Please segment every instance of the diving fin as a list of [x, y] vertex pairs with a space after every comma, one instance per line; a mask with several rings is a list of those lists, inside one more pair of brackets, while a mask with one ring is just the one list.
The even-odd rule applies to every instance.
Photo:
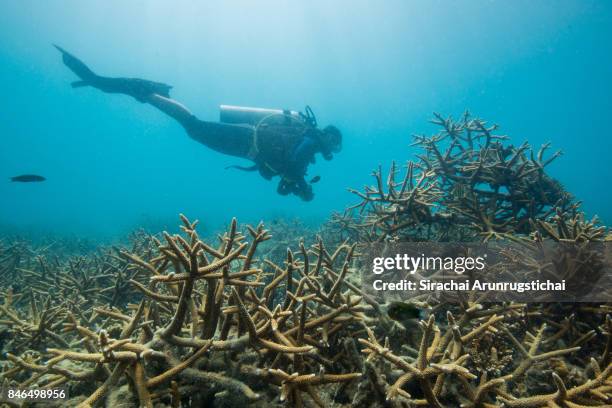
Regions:
[[171, 98], [169, 93], [173, 86], [163, 83], [137, 78], [109, 78], [104, 81], [108, 81], [109, 87], [114, 87], [120, 92], [130, 95], [142, 102], [145, 102], [149, 95], [153, 94], [157, 94], [167, 98]]
[[91, 86], [107, 93], [119, 93], [131, 96], [141, 102], [146, 102], [149, 96], [153, 94], [157, 94], [167, 98], [171, 98], [169, 93], [172, 86], [164, 83], [137, 78], [116, 78], [100, 76], [96, 74], [82, 61], [59, 46], [54, 44], [55, 48], [62, 53], [62, 58], [63, 62], [72, 72], [78, 76], [80, 80], [70, 84], [74, 88]]
[[62, 53], [62, 59], [64, 64], [75, 74], [80, 78], [85, 81], [96, 77], [97, 76], [92, 70], [88, 68], [86, 64], [62, 48], [57, 45], [53, 44], [56, 49]]

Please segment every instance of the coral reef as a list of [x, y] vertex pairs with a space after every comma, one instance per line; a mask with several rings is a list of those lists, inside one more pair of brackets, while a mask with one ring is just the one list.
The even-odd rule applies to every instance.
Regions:
[[66, 388], [70, 399], [48, 403], [4, 399], [7, 406], [197, 407], [201, 406], [438, 407], [612, 407], [612, 308], [609, 304], [492, 302], [485, 296], [464, 295], [453, 301], [425, 297], [414, 303], [429, 311], [429, 316], [411, 323], [392, 320], [384, 301], [364, 292], [359, 271], [364, 242], [477, 242], [510, 241], [523, 247], [523, 266], [569, 277], [590, 275], [596, 262], [588, 246], [547, 266], [530, 254], [549, 241], [578, 244], [603, 242], [610, 235], [596, 220], [586, 221], [579, 204], [544, 169], [558, 154], [545, 158], [546, 145], [534, 153], [526, 143], [514, 148], [491, 126], [466, 114], [458, 122], [435, 115], [440, 132], [430, 137], [416, 136], [415, 143], [423, 152], [403, 170], [393, 163], [387, 178], [379, 168], [374, 174], [375, 184], [355, 193], [362, 201], [342, 214], [336, 214], [318, 235], [282, 221], [271, 227], [275, 237], [263, 226], [238, 225], [235, 219], [216, 240], [200, 238], [196, 222], [181, 215], [181, 233], [155, 236], [140, 230], [131, 236], [128, 245], [74, 255], [67, 244], [57, 248], [35, 247], [21, 240], [0, 241], [0, 344], [3, 350], [2, 375], [3, 388]]
[[[564, 238], [573, 231], [577, 238], [589, 240], [602, 239], [606, 228], [596, 226], [597, 221], [585, 222], [579, 212], [579, 205], [563, 188], [560, 183], [546, 174], [545, 167], [562, 154], [557, 151], [546, 159], [545, 154], [550, 147], [547, 143], [535, 153], [526, 142], [517, 147], [503, 143], [509, 138], [495, 134], [498, 126], [489, 126], [484, 122], [465, 113], [459, 122], [437, 114], [433, 123], [440, 127], [441, 131], [432, 136], [415, 136], [414, 144], [424, 152], [416, 155], [418, 162], [408, 161], [403, 177], [398, 181], [401, 169], [393, 162], [385, 181], [381, 168], [374, 172], [375, 186], [366, 186], [363, 192], [350, 190], [363, 200], [343, 213], [334, 215], [334, 222], [342, 228], [347, 236], [360, 241], [389, 240], [468, 241], [480, 236], [483, 240], [529, 234], [536, 232]], [[565, 225], [559, 232], [555, 232], [557, 223]]]

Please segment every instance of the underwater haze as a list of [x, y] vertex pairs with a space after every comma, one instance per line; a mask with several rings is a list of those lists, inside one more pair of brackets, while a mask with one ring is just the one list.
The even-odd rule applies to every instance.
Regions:
[[[612, 1], [247, 1], [165, 1], [1, 1], [0, 5], [0, 232], [69, 234], [102, 239], [117, 237], [143, 224], [157, 230], [176, 225], [178, 212], [201, 220], [205, 228], [218, 229], [234, 216], [244, 223], [283, 217], [316, 224], [357, 201], [347, 190], [371, 183], [370, 171], [393, 160], [403, 163], [413, 156], [411, 134], [432, 132], [432, 112], [458, 117], [467, 109], [476, 116], [499, 124], [515, 146], [527, 140], [535, 147], [548, 142], [565, 153], [548, 170], [583, 203], [587, 215], [599, 215], [605, 225], [612, 221], [610, 175], [612, 92]], [[308, 176], [322, 178], [314, 187], [315, 197], [310, 203], [276, 194], [276, 181], [267, 181], [258, 175], [225, 168], [248, 162], [218, 153], [190, 139], [181, 126], [151, 106], [122, 95], [108, 95], [92, 88], [70, 88], [76, 77], [63, 65], [55, 43], [81, 58], [101, 75], [145, 78], [173, 85], [171, 96], [191, 109], [202, 120], [218, 120], [220, 104], [303, 110], [305, 105], [311, 105], [321, 126], [333, 124], [343, 131], [343, 150], [328, 162], [319, 157]], [[40, 183], [11, 183], [10, 177], [22, 174], [40, 174], [48, 179]]]

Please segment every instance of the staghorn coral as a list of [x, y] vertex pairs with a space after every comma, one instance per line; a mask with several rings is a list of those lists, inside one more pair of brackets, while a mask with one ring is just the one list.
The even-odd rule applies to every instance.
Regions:
[[[590, 246], [610, 238], [607, 230], [594, 219], [586, 222], [579, 205], [544, 169], [559, 153], [546, 158], [547, 145], [533, 153], [527, 144], [512, 146], [491, 126], [466, 114], [458, 122], [436, 115], [434, 122], [442, 130], [433, 136], [416, 136], [416, 144], [423, 152], [403, 171], [394, 163], [386, 179], [379, 168], [374, 174], [376, 184], [354, 192], [362, 201], [333, 219], [316, 235], [293, 223], [275, 222], [271, 232], [263, 226], [239, 226], [235, 219], [216, 241], [200, 237], [196, 223], [181, 215], [181, 233], [154, 235], [138, 230], [122, 248], [83, 248], [79, 242], [58, 241], [52, 246], [34, 246], [23, 240], [0, 241], [0, 343], [6, 355], [2, 365], [2, 387], [67, 387], [71, 399], [56, 406], [209, 406], [500, 407], [612, 406], [612, 308], [607, 304], [545, 304], [490, 301], [488, 294], [460, 294], [455, 300], [421, 297], [413, 302], [429, 310], [429, 316], [412, 326], [389, 318], [386, 302], [365, 292], [358, 272], [365, 242], [404, 241], [509, 241], [517, 245], [502, 254], [527, 271], [591, 279], [599, 266]], [[574, 245], [579, 251], [551, 255], [555, 262], [543, 263], [541, 255], [548, 241]], [[10, 406], [19, 406], [20, 401], [2, 401]]]
[[[52, 306], [50, 297], [45, 302], [53, 329], [65, 319], [63, 330], [66, 340], [53, 349], [48, 346], [51, 341], [44, 342], [34, 360], [8, 353], [12, 367], [2, 375], [20, 385], [55, 387], [66, 383], [88, 396], [79, 406], [93, 406], [127, 383], [141, 406], [152, 406], [154, 401], [172, 398], [198, 405], [190, 394], [177, 396], [182, 387], [197, 385], [200, 398], [231, 401], [257, 401], [263, 393], [272, 394], [280, 386], [279, 402], [301, 405], [305, 395], [316, 404], [325, 405], [319, 393], [321, 387], [353, 380], [361, 373], [334, 373], [338, 366], [333, 357], [339, 339], [348, 336], [347, 328], [362, 319], [361, 298], [346, 291], [343, 281], [353, 254], [353, 248], [345, 245], [330, 254], [321, 241], [311, 253], [302, 245], [304, 260], [299, 262], [290, 250], [283, 266], [254, 258], [258, 245], [271, 237], [263, 226], [247, 227], [250, 242], [239, 232], [235, 220], [216, 248], [200, 240], [193, 223], [183, 217], [183, 235], [164, 234], [164, 242], [153, 239], [157, 247], [153, 253], [148, 246], [136, 245], [141, 254], [125, 251], [108, 257], [115, 263], [115, 284], [104, 289], [98, 270], [72, 282], [78, 291], [89, 291], [84, 282], [94, 282], [99, 294], [92, 308], [90, 300], [75, 302], [63, 299]], [[56, 333], [43, 329], [51, 324], [38, 325], [38, 314], [30, 314], [31, 320], [11, 329], [40, 328], [41, 333], [23, 333], [28, 339]], [[123, 309], [111, 308], [115, 293], [124, 293], [126, 281], [130, 288], [129, 297], [140, 300], [136, 306], [126, 305]], [[57, 273], [59, 279], [70, 277], [75, 265], [70, 261], [67, 269]], [[6, 300], [2, 311], [6, 317], [18, 319], [9, 309], [13, 301]], [[282, 303], [275, 303], [276, 292], [281, 292]], [[268, 273], [274, 276], [266, 284], [263, 280]], [[330, 275], [335, 268], [338, 272], [337, 277]], [[238, 377], [226, 375], [229, 370]]]
[[506, 237], [511, 238], [515, 235], [526, 235], [534, 231], [531, 222], [538, 222], [542, 228], [546, 228], [548, 220], [556, 216], [561, 221], [570, 223], [585, 231], [585, 237], [601, 239], [605, 229], [595, 227], [596, 219], [590, 225], [584, 222], [578, 212], [579, 206], [557, 181], [546, 174], [545, 167], [561, 155], [558, 151], [545, 158], [549, 144], [544, 145], [535, 153], [526, 142], [517, 147], [503, 143], [509, 138], [495, 133], [498, 129], [497, 125], [490, 126], [466, 112], [458, 122], [437, 114], [433, 122], [442, 130], [432, 136], [416, 135], [414, 145], [423, 152], [416, 155], [418, 161], [409, 161], [402, 176], [400, 166], [393, 162], [386, 179], [380, 167], [373, 173], [375, 185], [365, 187], [363, 192], [351, 189], [362, 201], [341, 214], [334, 214], [333, 223], [347, 236], [364, 241], [399, 240], [404, 241], [466, 241]]

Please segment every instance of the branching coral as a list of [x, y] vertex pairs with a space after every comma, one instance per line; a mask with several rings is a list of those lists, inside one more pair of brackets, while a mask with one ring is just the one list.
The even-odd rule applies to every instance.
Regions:
[[[527, 143], [517, 146], [504, 144], [507, 137], [496, 134], [498, 126], [490, 126], [466, 113], [458, 122], [437, 114], [433, 123], [442, 130], [433, 136], [415, 136], [415, 144], [423, 153], [417, 155], [418, 161], [408, 163], [403, 177], [397, 165], [393, 163], [385, 180], [381, 168], [374, 172], [375, 186], [366, 186], [363, 192], [352, 190], [362, 201], [342, 216], [336, 214], [336, 220], [350, 237], [357, 235], [363, 240], [388, 240], [467, 241], [479, 236], [485, 241], [493, 238], [510, 237], [514, 234], [527, 234], [533, 230], [530, 221], [547, 219], [557, 214], [576, 217], [577, 205], [559, 183], [545, 173], [545, 167], [561, 154], [557, 152], [546, 158], [547, 144], [534, 153]], [[599, 237], [601, 232], [594, 227], [584, 225], [587, 237], [591, 230]], [[356, 209], [362, 217], [353, 217]], [[584, 221], [574, 220], [583, 226]]]
[[[336, 214], [320, 234], [302, 233], [296, 224], [276, 223], [270, 232], [264, 225], [240, 226], [234, 219], [217, 241], [201, 238], [196, 223], [181, 215], [181, 233], [152, 236], [142, 231], [132, 234], [129, 245], [76, 254], [69, 243], [56, 243], [56, 249], [34, 248], [22, 240], [8, 240], [0, 244], [0, 342], [6, 357], [2, 364], [3, 388], [66, 387], [71, 398], [64, 406], [234, 406], [475, 407], [558, 407], [612, 406], [612, 308], [607, 304], [548, 304], [505, 302], [491, 303], [487, 294], [459, 294], [451, 300], [423, 297], [412, 303], [428, 310], [429, 316], [415, 322], [393, 321], [384, 300], [367, 293], [358, 272], [365, 242], [513, 241], [517, 247], [502, 254], [529, 273], [547, 273], [592, 280], [600, 265], [592, 245], [610, 238], [607, 230], [594, 219], [586, 222], [578, 204], [544, 169], [559, 153], [546, 157], [547, 145], [534, 152], [527, 144], [512, 146], [491, 126], [466, 114], [458, 122], [436, 115], [434, 122], [442, 130], [433, 136], [417, 136], [415, 143], [422, 153], [404, 169], [393, 163], [386, 178], [380, 168], [374, 172], [375, 184], [355, 193], [361, 201], [343, 214]], [[548, 241], [578, 249], [542, 258]]]
[[[236, 401], [255, 401], [278, 385], [283, 389], [279, 402], [288, 401], [294, 405], [302, 405], [304, 392], [315, 404], [325, 405], [318, 389], [323, 386], [350, 381], [362, 375], [360, 373], [334, 372], [338, 367], [333, 350], [348, 333], [347, 328], [362, 320], [361, 297], [349, 293], [343, 283], [355, 248], [343, 245], [331, 254], [320, 241], [311, 252], [302, 246], [302, 262], [289, 250], [284, 267], [255, 258], [258, 245], [271, 237], [263, 226], [247, 227], [250, 242], [240, 233], [234, 220], [216, 248], [200, 240], [194, 224], [183, 216], [183, 235], [163, 234], [164, 242], [156, 241], [157, 250], [143, 255], [124, 251], [110, 259], [123, 263], [116, 278], [118, 283], [128, 282], [131, 298], [141, 299], [131, 312], [101, 306], [93, 307], [91, 316], [87, 317], [88, 302], [52, 305], [48, 297], [43, 311], [30, 314], [31, 322], [26, 322], [10, 311], [11, 297], [7, 296], [2, 312], [31, 339], [46, 335], [48, 343], [57, 338], [60, 348], [40, 349], [41, 357], [31, 361], [9, 354], [13, 367], [3, 374], [20, 385], [55, 386], [66, 383], [92, 390], [80, 406], [92, 406], [108, 397], [111, 392], [127, 382], [142, 406], [152, 406], [154, 400], [167, 398], [171, 390], [167, 388], [174, 380], [175, 387], [197, 384], [202, 389], [198, 398], [219, 398]], [[57, 315], [67, 320], [63, 330], [68, 336], [66, 341], [48, 328], [47, 321], [61, 322]], [[92, 330], [86, 326], [93, 323], [109, 329]], [[227, 369], [239, 373], [238, 378], [224, 374]], [[185, 395], [181, 399], [196, 404], [192, 397]], [[227, 366], [220, 371], [218, 361], [224, 361]], [[264, 280], [268, 273], [275, 274], [271, 280]]]

